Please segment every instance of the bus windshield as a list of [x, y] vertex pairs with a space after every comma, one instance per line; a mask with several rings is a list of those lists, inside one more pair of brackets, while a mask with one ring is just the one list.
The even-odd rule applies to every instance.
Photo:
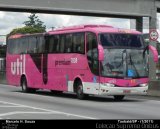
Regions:
[[104, 34], [100, 34], [100, 39], [102, 46], [109, 47], [127, 47], [132, 48], [130, 47], [135, 48], [135, 47], [138, 48], [142, 48], [144, 47], [143, 43], [143, 39], [141, 35], [131, 34], [114, 34], [102, 33]]
[[115, 34], [101, 34], [100, 36], [100, 40], [102, 45], [104, 48], [104, 61], [102, 61], [101, 66], [102, 66], [100, 72], [101, 70], [101, 75], [104, 76], [118, 78], [138, 78], [147, 77], [148, 75], [148, 63], [147, 53], [144, 53], [143, 45], [143, 41], [141, 35], [135, 35]]

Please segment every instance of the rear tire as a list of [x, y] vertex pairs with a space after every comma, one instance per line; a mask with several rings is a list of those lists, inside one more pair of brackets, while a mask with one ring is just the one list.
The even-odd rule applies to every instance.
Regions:
[[23, 92], [27, 93], [32, 92], [32, 93], [36, 91], [35, 89], [29, 88], [28, 89], [27, 82], [27, 81], [25, 77], [22, 79], [21, 85], [22, 89], [22, 93]]
[[125, 96], [123, 95], [115, 95], [114, 98], [114, 100], [118, 101], [122, 101], [123, 100]]
[[89, 96], [88, 95], [83, 93], [83, 86], [81, 82], [79, 82], [77, 86], [76, 93], [77, 94], [77, 98], [81, 100], [85, 99]]

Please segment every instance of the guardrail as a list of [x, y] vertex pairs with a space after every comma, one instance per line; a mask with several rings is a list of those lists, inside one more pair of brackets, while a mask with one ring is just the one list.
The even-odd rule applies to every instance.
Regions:
[[154, 81], [150, 81], [149, 84], [148, 95], [153, 96], [160, 96], [160, 55], [159, 57], [159, 63], [157, 65], [156, 76], [156, 80]]
[[148, 95], [153, 96], [160, 96], [160, 81], [156, 80], [158, 81], [150, 81], [149, 85], [148, 94]]
[[6, 63], [5, 58], [0, 58], [0, 72], [5, 72], [6, 67]]

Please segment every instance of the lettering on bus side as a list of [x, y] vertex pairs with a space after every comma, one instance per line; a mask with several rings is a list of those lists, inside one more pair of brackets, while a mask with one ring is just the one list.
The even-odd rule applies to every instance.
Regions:
[[60, 65], [70, 65], [71, 63], [71, 61], [62, 60], [60, 61], [55, 61], [55, 66]]
[[76, 58], [71, 58], [71, 60], [64, 60], [66, 59], [62, 60], [56, 60], [55, 62], [55, 66], [60, 65], [69, 65], [74, 64], [78, 62], [78, 59]]
[[21, 55], [19, 59], [18, 57], [15, 62], [11, 62], [11, 73], [14, 75], [20, 75], [25, 74], [25, 55]]

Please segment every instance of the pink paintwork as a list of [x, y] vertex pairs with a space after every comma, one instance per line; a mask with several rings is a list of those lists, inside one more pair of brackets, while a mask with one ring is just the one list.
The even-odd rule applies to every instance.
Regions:
[[89, 31], [97, 33], [95, 34], [102, 33], [121, 33], [136, 34], [141, 34], [140, 32], [133, 30], [125, 29], [115, 28], [111, 26], [103, 25], [78, 25], [80, 26], [67, 27], [63, 28], [59, 29], [61, 28], [51, 31], [49, 31], [48, 34], [61, 34], [73, 32], [78, 32], [76, 31], [81, 32]]
[[103, 61], [104, 59], [104, 50], [102, 46], [102, 45], [99, 44], [98, 47], [99, 57], [99, 61]]
[[140, 84], [148, 83], [149, 79], [148, 78], [134, 79], [120, 79], [108, 78], [104, 78], [104, 77], [100, 79], [102, 80], [101, 83], [109, 83], [117, 85], [115, 86], [124, 87], [135, 87], [139, 85]]
[[[98, 85], [102, 83], [109, 83], [114, 84], [120, 87], [135, 87], [140, 84], [148, 83], [148, 78], [132, 79], [121, 79], [102, 77], [94, 75], [90, 70], [88, 63], [88, 60], [86, 54], [67, 53], [63, 54], [64, 53], [48, 54], [47, 57], [47, 75], [48, 79], [46, 84], [44, 84], [43, 79], [43, 66], [44, 54], [40, 55], [41, 60], [39, 66], [40, 64], [41, 69], [39, 70], [36, 66], [30, 54], [18, 55], [11, 55], [7, 52], [7, 59], [6, 57], [7, 63], [6, 67], [7, 72], [7, 76], [8, 84], [13, 85], [20, 86], [21, 78], [23, 74], [26, 77], [27, 81], [28, 87], [32, 88], [41, 89], [46, 89], [64, 91], [70, 91], [74, 92], [73, 89], [73, 85], [76, 78], [80, 79], [84, 85], [89, 83], [90, 84], [96, 83]], [[97, 38], [99, 33], [120, 33], [137, 34], [141, 34], [140, 32], [132, 30], [120, 29], [109, 26], [101, 25], [83, 25], [81, 26], [67, 27], [63, 29], [59, 29], [52, 31], [46, 33], [49, 35], [62, 34], [80, 32], [91, 32], [96, 34]], [[102, 46], [98, 45], [99, 55], [99, 59], [101, 62], [104, 58], [104, 51]], [[150, 45], [150, 49], [154, 54], [154, 60], [157, 61], [157, 54], [155, 48], [151, 47]], [[13, 37], [9, 37], [12, 38], [21, 38], [17, 36]], [[85, 47], [86, 45], [86, 40], [85, 42]], [[90, 87], [92, 86], [91, 84]]]
[[155, 62], [157, 63], [158, 61], [158, 52], [156, 48], [150, 45], [149, 46], [149, 50], [152, 52], [154, 61]]

